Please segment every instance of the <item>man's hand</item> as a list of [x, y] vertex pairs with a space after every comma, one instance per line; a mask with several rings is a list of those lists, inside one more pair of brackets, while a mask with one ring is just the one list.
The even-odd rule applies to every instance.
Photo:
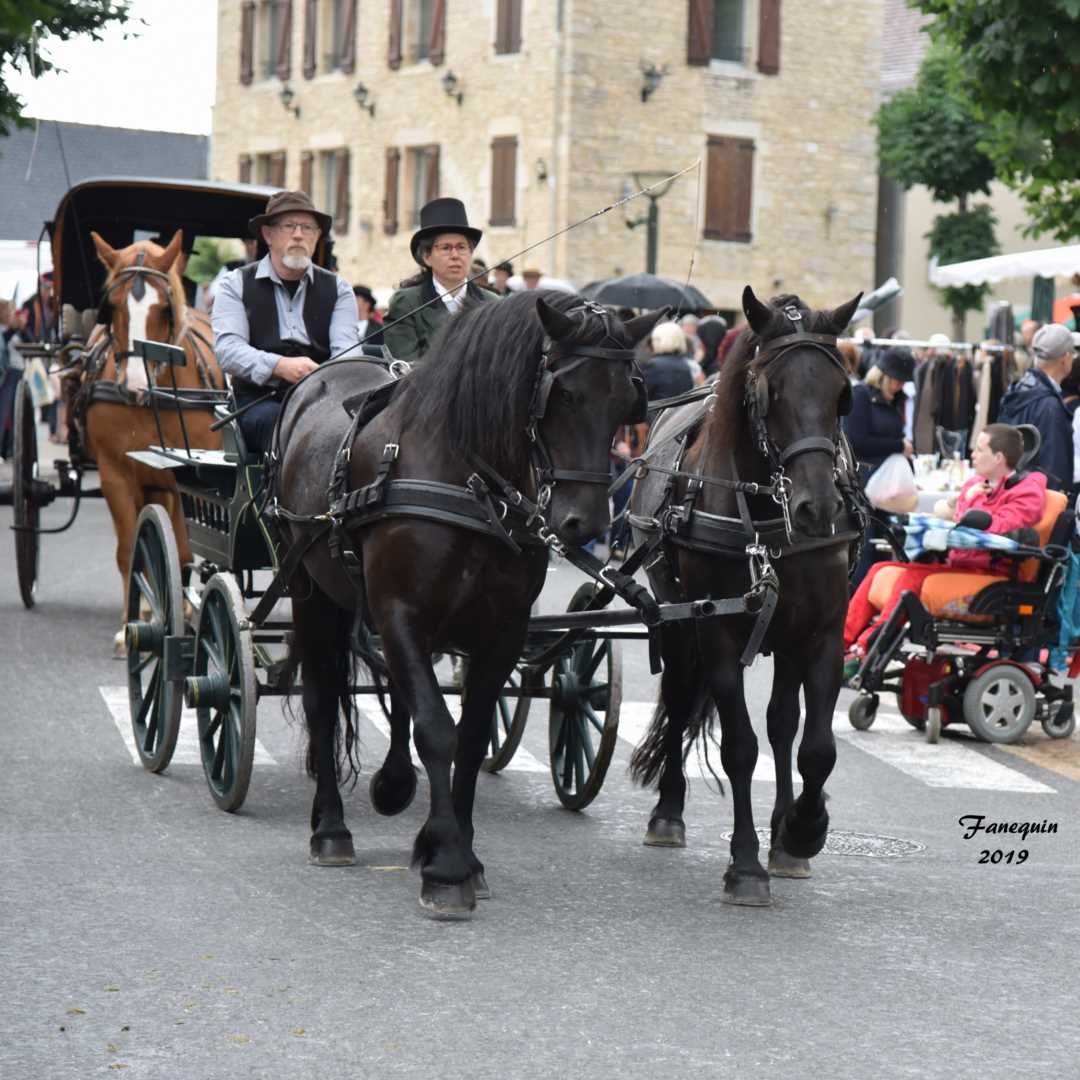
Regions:
[[273, 376], [289, 383], [295, 383], [318, 368], [318, 363], [307, 357], [299, 356], [297, 357], [282, 357], [275, 366], [273, 370]]

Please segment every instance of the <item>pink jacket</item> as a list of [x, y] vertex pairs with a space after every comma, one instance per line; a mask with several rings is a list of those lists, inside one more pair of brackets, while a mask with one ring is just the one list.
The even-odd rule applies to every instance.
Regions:
[[[1001, 482], [988, 494], [984, 494], [982, 477], [975, 476], [965, 483], [958, 497], [954, 520], [959, 521], [968, 510], [975, 509], [985, 510], [991, 514], [992, 522], [987, 531], [1002, 534], [1018, 528], [1035, 526], [1044, 512], [1047, 486], [1045, 473], [1031, 472], [1009, 485], [1012, 475]], [[991, 552], [965, 549], [949, 551], [948, 566], [967, 572], [990, 572], [993, 556]]]

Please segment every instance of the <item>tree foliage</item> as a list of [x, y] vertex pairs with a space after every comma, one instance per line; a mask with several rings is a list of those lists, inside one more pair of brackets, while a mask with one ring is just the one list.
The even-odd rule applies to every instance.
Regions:
[[1030, 235], [1049, 233], [1062, 242], [1080, 237], [1080, 30], [1080, 0], [909, 0], [912, 6], [935, 18], [929, 29], [935, 41], [959, 58], [956, 74], [959, 86], [987, 130], [983, 144], [999, 176], [1019, 192], [1027, 207]]
[[103, 30], [114, 23], [121, 24], [127, 22], [132, 0], [0, 0], [0, 135], [9, 135], [12, 126], [27, 126], [28, 122], [22, 117], [23, 101], [4, 81], [4, 69], [9, 66], [16, 71], [30, 73], [34, 78], [58, 69], [47, 52], [51, 41], [64, 41], [83, 34], [100, 41]]
[[[981, 204], [972, 208], [936, 217], [926, 237], [929, 241], [931, 255], [944, 265], [992, 256], [1001, 252], [995, 236], [996, 219], [989, 204]], [[942, 301], [960, 325], [966, 312], [981, 309], [993, 288], [989, 285], [968, 285], [938, 289]]]

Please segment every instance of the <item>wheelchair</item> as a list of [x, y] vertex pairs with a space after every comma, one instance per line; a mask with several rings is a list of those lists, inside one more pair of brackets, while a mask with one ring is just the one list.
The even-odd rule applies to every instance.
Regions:
[[[1043, 516], [1034, 528], [1039, 545], [1022, 546], [1013, 553], [995, 552], [995, 557], [1011, 564], [1008, 576], [960, 571], [928, 577], [918, 594], [909, 590], [875, 633], [859, 668], [847, 683], [859, 693], [847, 710], [849, 721], [856, 730], [868, 730], [874, 721], [882, 692], [895, 693], [901, 714], [933, 744], [947, 725], [965, 723], [977, 738], [992, 743], [1015, 743], [1037, 718], [1049, 738], [1062, 739], [1072, 735], [1075, 724], [1071, 684], [1055, 682], [1048, 660], [1037, 659], [1059, 643], [1058, 605], [1073, 551], [1079, 549], [1076, 511], [1061, 492], [1048, 491]], [[1023, 431], [1027, 450], [1016, 468], [1022, 469], [1036, 456], [1040, 439], [1034, 427]], [[881, 570], [869, 596], [887, 594], [900, 571]], [[904, 560], [895, 518], [888, 529], [897, 559]], [[1080, 646], [1080, 639], [1068, 643], [1070, 656]]]

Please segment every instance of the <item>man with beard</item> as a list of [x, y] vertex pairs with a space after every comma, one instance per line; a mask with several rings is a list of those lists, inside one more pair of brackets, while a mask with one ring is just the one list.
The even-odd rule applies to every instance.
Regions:
[[285, 391], [328, 359], [358, 350], [356, 334], [357, 310], [351, 287], [339, 276], [314, 265], [312, 258], [321, 236], [331, 228], [332, 218], [316, 209], [305, 192], [282, 191], [270, 197], [265, 212], [249, 220], [250, 232], [263, 237], [269, 254], [227, 274], [216, 289], [212, 318], [215, 352], [221, 366], [230, 375], [238, 407], [272, 392], [273, 397], [249, 408], [238, 419], [248, 449], [267, 450]]

